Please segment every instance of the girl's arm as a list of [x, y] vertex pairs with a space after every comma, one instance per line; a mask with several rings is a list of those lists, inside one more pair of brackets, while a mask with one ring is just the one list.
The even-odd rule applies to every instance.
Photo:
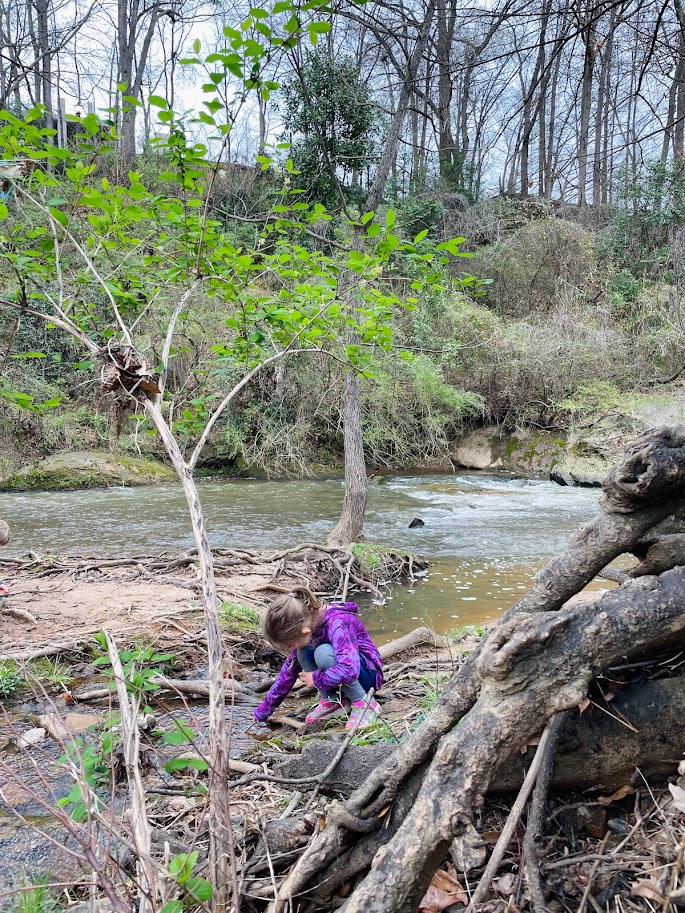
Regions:
[[289, 693], [294, 685], [301, 670], [301, 666], [297, 658], [297, 652], [294, 648], [283, 664], [278, 676], [262, 702], [254, 711], [254, 716], [257, 721], [261, 722], [267, 719], [282, 702]]
[[352, 627], [342, 620], [337, 620], [330, 625], [329, 631], [336, 662], [329, 670], [318, 670], [313, 673], [313, 682], [318, 690], [325, 692], [333, 690], [341, 685], [352, 683], [359, 678], [360, 670], [360, 662], [359, 649], [356, 635]]

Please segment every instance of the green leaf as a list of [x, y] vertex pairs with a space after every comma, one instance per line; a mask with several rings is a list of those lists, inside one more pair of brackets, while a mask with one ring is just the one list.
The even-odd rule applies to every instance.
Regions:
[[320, 21], [322, 22], [315, 22], [308, 25], [308, 30], [317, 34], [317, 35], [321, 35], [330, 32], [331, 28], [331, 22]]
[[364, 226], [374, 218], [374, 211], [367, 211], [361, 216], [361, 222]]
[[177, 729], [170, 732], [165, 732], [163, 738], [166, 744], [173, 745], [179, 745], [185, 743], [192, 742], [194, 735], [193, 731], [181, 721], [174, 721]]
[[428, 235], [429, 231], [429, 229], [425, 229], [419, 233], [414, 239], [414, 244], [418, 244], [421, 241]]
[[172, 858], [169, 864], [169, 873], [177, 879], [182, 884], [186, 882], [191, 875], [192, 871], [196, 864], [199, 854], [197, 850], [190, 853], [182, 853]]
[[168, 761], [164, 764], [164, 769], [169, 773], [189, 769], [193, 769], [202, 772], [209, 770], [209, 766], [207, 762], [200, 758], [176, 758]]
[[156, 95], [151, 95], [147, 98], [150, 105], [163, 109], [168, 109], [169, 106], [167, 101], [164, 97]]
[[197, 54], [199, 54], [201, 49], [201, 43], [200, 39], [196, 39], [193, 44], [193, 51]]
[[60, 210], [54, 207], [50, 207], [50, 213], [54, 220], [63, 226], [67, 228], [69, 222], [68, 218], [66, 214]]
[[209, 881], [200, 877], [196, 876], [189, 879], [185, 885], [185, 889], [187, 893], [194, 901], [202, 903], [208, 901], [212, 897], [213, 889]]
[[8, 208], [4, 203], [0, 202], [0, 220], [3, 220], [7, 218], [8, 214]]
[[179, 900], [174, 900], [166, 902], [159, 913], [183, 913], [183, 903]]

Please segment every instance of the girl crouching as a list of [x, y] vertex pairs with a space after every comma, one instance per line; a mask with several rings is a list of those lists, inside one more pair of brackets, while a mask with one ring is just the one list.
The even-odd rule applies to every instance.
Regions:
[[269, 607], [263, 623], [264, 634], [273, 645], [290, 651], [276, 680], [263, 701], [254, 712], [255, 720], [265, 721], [290, 692], [298, 678], [309, 687], [319, 690], [320, 702], [306, 717], [306, 723], [327, 720], [350, 712], [345, 729], [367, 726], [377, 718], [382, 708], [374, 698], [367, 703], [366, 695], [370, 688], [377, 690], [383, 685], [382, 662], [378, 650], [358, 616], [358, 605], [352, 602], [342, 602], [325, 605], [306, 587], [296, 587], [292, 592], [275, 598]]

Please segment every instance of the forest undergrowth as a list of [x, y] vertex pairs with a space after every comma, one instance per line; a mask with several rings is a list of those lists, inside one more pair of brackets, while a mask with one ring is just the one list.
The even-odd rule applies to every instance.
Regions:
[[[651, 403], [663, 403], [672, 393], [662, 383], [678, 377], [685, 361], [685, 233], [665, 218], [656, 232], [650, 211], [618, 209], [587, 227], [578, 211], [541, 200], [494, 198], [455, 210], [442, 205], [438, 191], [394, 203], [402, 233], [429, 232], [420, 245], [428, 251], [445, 238], [463, 235], [470, 260], [453, 262], [440, 287], [424, 289], [415, 307], [394, 312], [394, 349], [408, 354], [403, 359], [384, 352], [373, 356], [369, 376], [363, 383], [363, 424], [367, 464], [375, 470], [447, 466], [456, 444], [467, 430], [492, 425], [506, 432], [526, 427], [566, 433], [608, 419], [618, 430], [632, 430], [636, 411], [649, 413]], [[0, 391], [0, 475], [6, 475], [28, 460], [62, 451], [113, 448], [136, 455], [160, 457], [159, 443], [135, 417], [124, 423], [110, 420], [107, 403], [94, 401], [89, 376], [94, 366], [58, 331], [29, 316], [7, 313], [0, 327], [3, 361]], [[295, 357], [256, 377], [216, 429], [202, 459], [206, 470], [261, 471], [275, 475], [299, 475], [340, 467], [343, 453], [341, 405], [344, 379], [334, 362], [323, 354]], [[212, 362], [212, 350], [227, 318], [218, 302], [205, 298], [179, 326], [180, 338], [170, 369], [178, 419], [187, 426], [188, 441], [204, 420], [214, 397], [236, 380], [228, 361]], [[257, 211], [268, 204], [270, 180], [254, 175], [246, 188], [242, 173], [215, 190], [214, 207], [238, 242], [254, 232], [250, 226], [229, 219], [237, 199]], [[402, 295], [411, 288], [413, 263], [400, 252], [395, 255], [391, 281]], [[154, 310], [147, 317], [151, 339], [157, 326]], [[154, 161], [147, 184], [154, 187]]]

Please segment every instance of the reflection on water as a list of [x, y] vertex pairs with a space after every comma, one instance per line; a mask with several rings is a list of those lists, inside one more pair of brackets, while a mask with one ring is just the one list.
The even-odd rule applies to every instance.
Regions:
[[[512, 479], [502, 475], [465, 474], [381, 477], [371, 483], [365, 531], [367, 541], [424, 555], [434, 562], [427, 576], [406, 588], [396, 588], [385, 606], [364, 605], [369, 626], [380, 640], [408, 630], [424, 619], [441, 631], [487, 620], [512, 604], [527, 589], [536, 570], [562, 549], [573, 531], [597, 512], [598, 489], [565, 488], [546, 481]], [[80, 492], [0, 494], [0, 515], [12, 528], [11, 554], [34, 552], [75, 555], [148, 555], [166, 551], [178, 552], [194, 545], [184, 499], [179, 485], [132, 489], [111, 489]], [[338, 516], [344, 491], [341, 481], [299, 481], [222, 480], [199, 483], [212, 545], [274, 551], [305, 542], [324, 542]], [[426, 525], [408, 529], [412, 518], [419, 517]]]

